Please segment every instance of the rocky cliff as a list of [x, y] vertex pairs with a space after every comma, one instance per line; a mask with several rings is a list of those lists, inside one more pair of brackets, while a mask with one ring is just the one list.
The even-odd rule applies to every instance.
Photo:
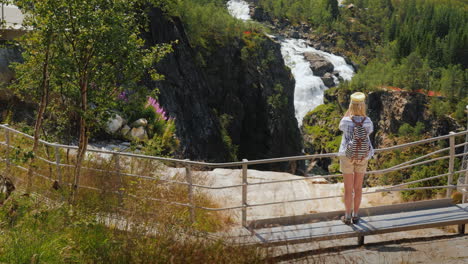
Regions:
[[[462, 129], [463, 124], [458, 124], [454, 119], [447, 115], [441, 116], [435, 116], [428, 107], [429, 101], [429, 97], [423, 94], [403, 91], [382, 91], [369, 92], [367, 100], [368, 106], [367, 112], [374, 124], [374, 133], [371, 134], [371, 140], [375, 148], [382, 148], [397, 144], [409, 140], [416, 140], [416, 138], [399, 140], [399, 130], [405, 123], [412, 127], [416, 127], [418, 123], [422, 124], [419, 139], [425, 136], [432, 137], [448, 134], [451, 131], [456, 131]], [[338, 130], [338, 124], [349, 104], [349, 96], [352, 91], [335, 89], [326, 90], [325, 97], [326, 103], [308, 114], [304, 119], [302, 130], [303, 132], [305, 151], [308, 153], [314, 153], [337, 152], [341, 141], [341, 136], [342, 132]], [[318, 162], [318, 166], [325, 170], [330, 170], [329, 166], [332, 162], [329, 158]]]
[[[296, 155], [300, 154], [302, 146], [300, 133], [294, 114], [294, 80], [288, 68], [285, 67], [280, 51], [280, 45], [265, 37], [256, 47], [254, 52], [247, 49], [244, 40], [238, 39], [227, 45], [220, 47], [204, 58], [205, 63], [201, 65], [196, 59], [197, 53], [191, 46], [181, 21], [177, 18], [165, 16], [159, 9], [151, 9], [151, 29], [144, 37], [150, 45], [178, 40], [173, 51], [156, 67], [166, 78], [161, 82], [146, 81], [146, 86], [160, 89], [159, 101], [171, 117], [176, 117], [177, 135], [181, 142], [180, 156], [197, 160], [222, 161], [245, 158], [254, 159]], [[283, 164], [268, 169], [286, 169], [287, 165]]]

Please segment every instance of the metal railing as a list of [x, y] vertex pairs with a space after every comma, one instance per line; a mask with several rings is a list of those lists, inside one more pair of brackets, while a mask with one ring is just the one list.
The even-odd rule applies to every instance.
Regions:
[[[91, 149], [86, 152], [111, 155], [115, 161], [114, 170], [108, 172], [117, 174], [121, 182], [124, 176], [147, 180], [162, 182], [169, 184], [187, 185], [188, 202], [184, 203], [149, 197], [139, 197], [133, 194], [126, 193], [122, 190], [115, 192], [121, 198], [125, 195], [139, 199], [146, 199], [181, 206], [188, 207], [191, 221], [195, 221], [195, 208], [210, 211], [222, 211], [240, 209], [242, 226], [247, 226], [248, 218], [247, 209], [257, 207], [281, 204], [302, 202], [342, 197], [342, 195], [296, 199], [284, 201], [276, 201], [260, 203], [248, 203], [249, 191], [249, 186], [312, 180], [318, 178], [331, 178], [343, 176], [342, 174], [324, 175], [282, 180], [274, 180], [258, 182], [248, 182], [248, 167], [252, 165], [297, 161], [312, 160], [322, 158], [338, 157], [338, 153], [319, 154], [277, 158], [256, 160], [251, 161], [244, 159], [238, 162], [218, 163], [211, 163], [143, 155], [131, 153]], [[456, 154], [456, 148], [468, 146], [468, 142], [455, 145], [455, 137], [468, 136], [468, 130], [441, 136], [375, 150], [376, 154], [449, 139], [449, 147], [432, 152], [389, 168], [367, 172], [366, 174], [382, 174], [406, 169], [440, 160], [449, 159], [449, 164], [447, 173], [395, 185], [363, 193], [363, 195], [382, 192], [436, 189], [447, 188], [446, 196], [450, 197], [452, 190], [458, 187], [467, 187], [468, 184], [453, 184], [454, 175], [468, 172], [466, 168], [456, 171], [454, 167], [456, 158], [468, 156], [466, 152]], [[185, 168], [185, 181], [155, 178], [155, 177], [123, 172], [120, 162], [121, 157], [134, 158], [179, 164]], [[193, 166], [203, 166], [209, 168], [225, 168], [240, 167], [242, 174], [242, 183], [223, 186], [216, 186], [194, 183]], [[218, 208], [199, 206], [194, 202], [194, 192], [196, 188], [214, 190], [233, 188], [241, 188], [241, 205]], [[67, 167], [74, 167], [74, 165], [61, 163], [60, 150], [78, 150], [76, 146], [63, 145], [40, 140], [41, 143], [55, 150], [55, 160], [49, 160], [43, 157], [36, 157], [48, 164], [55, 167], [57, 177], [54, 179], [45, 175], [35, 172], [36, 176], [52, 181], [56, 181], [60, 184], [64, 184], [62, 168]], [[18, 131], [6, 125], [0, 125], [0, 131], [3, 130], [5, 135], [5, 141], [0, 142], [0, 146], [6, 147], [5, 158], [1, 158], [0, 161], [6, 164], [5, 174], [9, 174], [12, 166], [24, 170], [28, 169], [15, 164], [10, 160], [11, 138], [10, 133], [29, 139], [34, 139], [29, 135]], [[440, 178], [447, 176], [447, 184], [443, 186], [435, 186], [404, 188], [403, 187], [412, 184]], [[88, 189], [98, 191], [105, 191], [99, 188], [79, 184], [76, 188]], [[419, 160], [448, 151], [448, 155], [423, 161]], [[101, 169], [82, 167], [86, 170], [100, 171]], [[72, 186], [71, 182], [64, 185]]]

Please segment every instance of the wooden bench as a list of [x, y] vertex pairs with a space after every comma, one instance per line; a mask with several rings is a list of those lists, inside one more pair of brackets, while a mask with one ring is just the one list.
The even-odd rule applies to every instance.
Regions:
[[441, 199], [437, 200], [391, 205], [367, 208], [363, 208], [359, 212], [361, 219], [360, 223], [355, 225], [344, 225], [339, 218], [344, 212], [338, 211], [305, 215], [293, 217], [286, 217], [256, 220], [249, 223], [249, 229], [259, 244], [267, 246], [303, 243], [315, 241], [357, 237], [359, 246], [364, 244], [364, 237], [370, 235], [443, 226], [454, 225], [458, 225], [458, 231], [461, 235], [465, 233], [465, 226], [468, 222], [468, 204], [453, 204], [451, 199]]

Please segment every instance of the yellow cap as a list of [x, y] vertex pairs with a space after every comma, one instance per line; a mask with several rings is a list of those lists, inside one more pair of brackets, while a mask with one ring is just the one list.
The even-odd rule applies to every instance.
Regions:
[[365, 98], [365, 94], [361, 92], [356, 92], [351, 95], [351, 101], [354, 102], [358, 103], [360, 102], [364, 102]]

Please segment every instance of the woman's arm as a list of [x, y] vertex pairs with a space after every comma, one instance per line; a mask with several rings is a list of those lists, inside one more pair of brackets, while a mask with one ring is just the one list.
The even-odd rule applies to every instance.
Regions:
[[370, 118], [366, 118], [365, 122], [364, 123], [364, 128], [365, 128], [367, 133], [370, 134], [374, 131], [373, 123], [371, 119]]
[[345, 118], [342, 118], [339, 125], [339, 129], [344, 132], [348, 131], [347, 130], [347, 125], [344, 119]]

